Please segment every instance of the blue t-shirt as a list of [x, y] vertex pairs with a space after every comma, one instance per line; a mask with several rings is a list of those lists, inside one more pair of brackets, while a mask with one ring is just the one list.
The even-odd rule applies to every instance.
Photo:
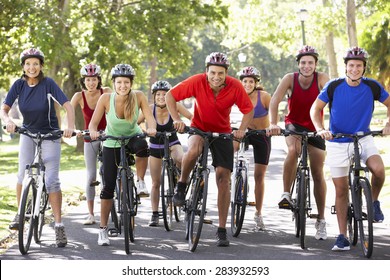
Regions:
[[12, 106], [16, 99], [18, 99], [19, 108], [23, 118], [23, 126], [34, 133], [38, 132], [47, 133], [54, 130], [59, 129], [59, 126], [54, 105], [54, 101], [58, 102], [61, 106], [69, 100], [64, 93], [52, 79], [46, 77], [33, 87], [30, 87], [25, 79], [19, 79], [13, 84], [6, 97], [4, 103], [10, 107]]
[[[370, 131], [370, 123], [372, 118], [374, 106], [374, 98], [370, 87], [366, 84], [362, 82], [357, 86], [351, 86], [345, 81], [340, 83], [336, 88], [333, 95], [332, 107], [330, 111], [330, 130], [333, 134], [342, 133], [352, 134], [358, 132], [366, 132]], [[329, 98], [327, 92], [329, 84], [338, 79], [333, 79], [326, 84], [319, 94], [318, 98], [325, 103], [329, 103]], [[389, 95], [379, 83], [375, 81], [380, 86], [381, 90], [379, 101], [383, 103], [387, 99]], [[346, 138], [337, 138], [330, 141], [339, 142], [349, 142], [353, 140]], [[369, 80], [374, 81], [373, 79], [363, 77], [362, 80]]]

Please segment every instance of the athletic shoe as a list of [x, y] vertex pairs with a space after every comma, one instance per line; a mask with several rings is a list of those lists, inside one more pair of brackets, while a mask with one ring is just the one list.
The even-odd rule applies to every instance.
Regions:
[[217, 242], [217, 246], [220, 247], [225, 247], [229, 246], [229, 240], [227, 238], [227, 233], [225, 228], [221, 228], [219, 227], [216, 234]]
[[350, 244], [348, 240], [347, 240], [343, 234], [340, 234], [337, 239], [332, 249], [334, 251], [346, 251], [350, 250]]
[[100, 228], [99, 230], [98, 241], [98, 245], [102, 246], [106, 246], [110, 245], [110, 241], [108, 237], [108, 234], [107, 227], [103, 228]]
[[65, 247], [67, 244], [67, 238], [65, 233], [65, 229], [64, 226], [55, 226], [56, 243], [58, 247]]
[[92, 225], [96, 223], [94, 215], [90, 214], [89, 214], [86, 219], [83, 223], [85, 225]]
[[291, 208], [293, 204], [291, 198], [291, 194], [288, 192], [284, 192], [281, 197], [281, 199], [278, 205], [279, 205], [279, 208], [284, 209], [291, 209]]
[[18, 230], [19, 228], [19, 216], [20, 215], [16, 214], [13, 220], [9, 225], [9, 229], [14, 230]]
[[380, 203], [379, 201], [375, 201], [373, 202], [373, 206], [374, 222], [380, 223], [383, 222], [384, 218], [383, 212], [382, 211], [380, 207]]
[[141, 197], [149, 197], [149, 193], [145, 183], [143, 180], [139, 180], [136, 185], [137, 187], [137, 194]]
[[259, 230], [261, 231], [265, 230], [265, 227], [262, 216], [261, 215], [257, 215], [257, 213], [255, 213], [254, 218], [255, 224], [256, 222], [255, 230]]
[[183, 206], [185, 203], [185, 195], [186, 183], [178, 182], [176, 186], [174, 195], [173, 196], [173, 200], [174, 206]]
[[149, 224], [149, 226], [154, 227], [156, 227], [159, 223], [159, 215], [154, 215], [154, 213], [151, 217]]
[[326, 226], [326, 222], [325, 219], [317, 219], [316, 224], [315, 222], [315, 227], [317, 231], [316, 230], [315, 238], [318, 240], [326, 240], [327, 238]]

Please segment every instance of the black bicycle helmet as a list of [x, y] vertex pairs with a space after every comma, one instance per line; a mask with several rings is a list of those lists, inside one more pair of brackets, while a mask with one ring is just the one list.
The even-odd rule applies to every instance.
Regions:
[[364, 64], [365, 66], [368, 58], [368, 54], [363, 48], [357, 47], [352, 47], [348, 49], [346, 55], [342, 58], [344, 59], [344, 63], [347, 64], [347, 61], [350, 60], [360, 60], [364, 62]]
[[318, 57], [319, 55], [317, 51], [314, 47], [306, 45], [299, 50], [298, 51], [296, 55], [296, 61], [300, 62], [299, 61], [302, 56], [304, 56], [309, 55], [314, 57], [316, 62], [318, 61]]
[[227, 57], [224, 53], [216, 52], [214, 52], [207, 56], [205, 61], [206, 67], [213, 65], [221, 66], [227, 69], [229, 69], [228, 68], [230, 64]]
[[255, 79], [257, 83], [259, 80], [260, 82], [261, 76], [260, 72], [254, 67], [252, 66], [247, 66], [240, 70], [237, 74], [238, 75], [240, 80], [244, 79], [246, 77], [251, 77]]
[[101, 72], [101, 70], [99, 66], [91, 63], [84, 66], [80, 69], [80, 72], [81, 76], [88, 77], [93, 77], [100, 76]]
[[135, 74], [135, 72], [132, 66], [128, 64], [117, 64], [112, 68], [111, 73], [112, 79], [116, 78], [117, 77], [125, 77], [134, 78]]
[[41, 64], [44, 64], [44, 55], [42, 51], [41, 51], [37, 48], [31, 48], [24, 50], [20, 55], [20, 60], [22, 65], [23, 65], [26, 59], [34, 57], [34, 58], [38, 58], [40, 60]]
[[158, 80], [160, 81], [156, 81], [151, 87], [152, 94], [159, 90], [168, 91], [172, 88], [171, 84], [166, 81], [162, 80]]

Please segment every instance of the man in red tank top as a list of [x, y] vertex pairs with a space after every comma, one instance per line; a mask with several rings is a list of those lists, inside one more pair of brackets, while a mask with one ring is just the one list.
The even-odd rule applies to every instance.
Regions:
[[[329, 76], [325, 73], [315, 71], [318, 59], [318, 54], [314, 47], [309, 46], [305, 46], [297, 52], [296, 58], [298, 65], [298, 72], [286, 74], [281, 81], [271, 99], [269, 111], [270, 121], [269, 131], [271, 135], [280, 135], [280, 128], [278, 125], [278, 106], [287, 93], [288, 100], [288, 112], [285, 118], [285, 129], [301, 132], [304, 131], [316, 131], [310, 117], [310, 108], [317, 97], [320, 91], [329, 80]], [[317, 231], [315, 237], [318, 241], [327, 239], [326, 224], [324, 217], [326, 194], [326, 184], [324, 179], [323, 170], [325, 155], [325, 143], [321, 138], [313, 137], [309, 139], [308, 151], [309, 155], [310, 167], [314, 184], [314, 194], [318, 211], [318, 218], [315, 226]], [[301, 139], [298, 135], [286, 136], [286, 142], [288, 149], [287, 155], [284, 163], [283, 178], [283, 186], [284, 190], [278, 207], [290, 209], [291, 205], [291, 201], [290, 188], [294, 181], [298, 158], [301, 147]]]

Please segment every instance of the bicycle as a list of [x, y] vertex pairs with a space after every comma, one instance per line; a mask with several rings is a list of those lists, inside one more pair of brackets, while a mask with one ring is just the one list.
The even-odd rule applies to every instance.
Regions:
[[186, 132], [191, 135], [200, 135], [204, 140], [202, 151], [190, 176], [190, 180], [185, 192], [186, 194], [190, 191], [189, 197], [185, 202], [183, 211], [185, 212], [186, 226], [186, 238], [188, 241], [190, 251], [194, 252], [198, 244], [200, 238], [203, 225], [205, 221], [205, 215], [207, 214], [206, 207], [208, 188], [208, 182], [210, 170], [207, 166], [210, 143], [216, 138], [231, 139], [231, 134], [218, 133], [212, 132], [205, 132], [193, 127], [187, 127]]
[[162, 215], [164, 223], [165, 229], [168, 231], [172, 230], [173, 215], [175, 218], [176, 222], [180, 222], [181, 211], [181, 207], [176, 207], [173, 203], [173, 199], [174, 189], [176, 185], [178, 177], [180, 176], [180, 172], [170, 154], [169, 143], [169, 137], [177, 132], [170, 132], [166, 131], [164, 132], [157, 132], [155, 138], [159, 137], [164, 139], [164, 155], [162, 159], [161, 180], [160, 194], [161, 200]]
[[[18, 211], [19, 216], [18, 243], [20, 252], [24, 255], [28, 253], [31, 244], [32, 236], [34, 236], [34, 240], [36, 243], [40, 243], [43, 227], [45, 223], [45, 213], [48, 208], [48, 203], [49, 195], [46, 188], [45, 181], [45, 167], [42, 156], [42, 141], [49, 140], [54, 137], [62, 136], [63, 131], [57, 130], [45, 134], [39, 133], [32, 133], [27, 129], [22, 127], [18, 127], [14, 130], [20, 134], [23, 134], [35, 140], [36, 148], [36, 153], [34, 160], [31, 164], [26, 165], [25, 174], [22, 184], [22, 190], [21, 199]], [[77, 134], [74, 132], [73, 136]]]
[[[359, 149], [359, 140], [364, 137], [369, 135], [376, 136], [382, 136], [382, 131], [372, 131], [368, 132], [359, 132], [354, 134], [338, 133], [333, 135], [334, 138], [353, 138], [353, 153], [350, 158], [349, 176], [348, 180], [349, 186], [349, 200], [347, 216], [347, 232], [348, 238], [352, 245], [356, 245], [359, 237], [362, 250], [365, 257], [370, 258], [373, 252], [373, 208], [371, 188], [371, 184], [369, 178], [369, 169], [361, 164], [361, 157]], [[332, 206], [332, 214], [336, 214], [335, 206]], [[364, 171], [364, 176], [360, 174]]]
[[144, 133], [131, 136], [122, 136], [100, 135], [97, 140], [104, 141], [108, 139], [117, 140], [120, 144], [120, 162], [117, 168], [117, 175], [115, 191], [116, 196], [113, 200], [113, 206], [111, 210], [111, 215], [114, 222], [114, 228], [107, 229], [110, 236], [115, 236], [122, 233], [122, 225], [123, 227], [126, 254], [130, 254], [130, 241], [134, 243], [135, 217], [138, 211], [139, 197], [134, 180], [134, 174], [131, 168], [135, 163], [134, 155], [128, 153], [126, 146], [129, 141], [134, 138], [140, 139], [147, 137]]
[[249, 202], [247, 201], [249, 189], [248, 176], [249, 168], [248, 164], [248, 160], [245, 156], [245, 153], [248, 149], [246, 138], [252, 135], [265, 135], [266, 131], [264, 130], [251, 130], [246, 132], [244, 139], [240, 143], [240, 149], [236, 152], [235, 161], [235, 166], [232, 178], [231, 191], [231, 230], [233, 237], [238, 237], [239, 233], [240, 234], [245, 217], [246, 207], [248, 205], [255, 205], [255, 203]]
[[290, 189], [290, 193], [292, 200], [292, 205], [288, 204], [280, 204], [279, 208], [292, 210], [293, 215], [293, 219], [295, 222], [295, 236], [300, 238], [300, 247], [305, 250], [306, 218], [318, 218], [318, 214], [312, 214], [310, 187], [310, 169], [308, 163], [308, 141], [309, 137], [316, 137], [316, 132], [309, 132], [305, 131], [301, 132], [285, 130], [281, 130], [281, 135], [287, 136], [296, 135], [301, 137], [301, 151], [294, 181]]

